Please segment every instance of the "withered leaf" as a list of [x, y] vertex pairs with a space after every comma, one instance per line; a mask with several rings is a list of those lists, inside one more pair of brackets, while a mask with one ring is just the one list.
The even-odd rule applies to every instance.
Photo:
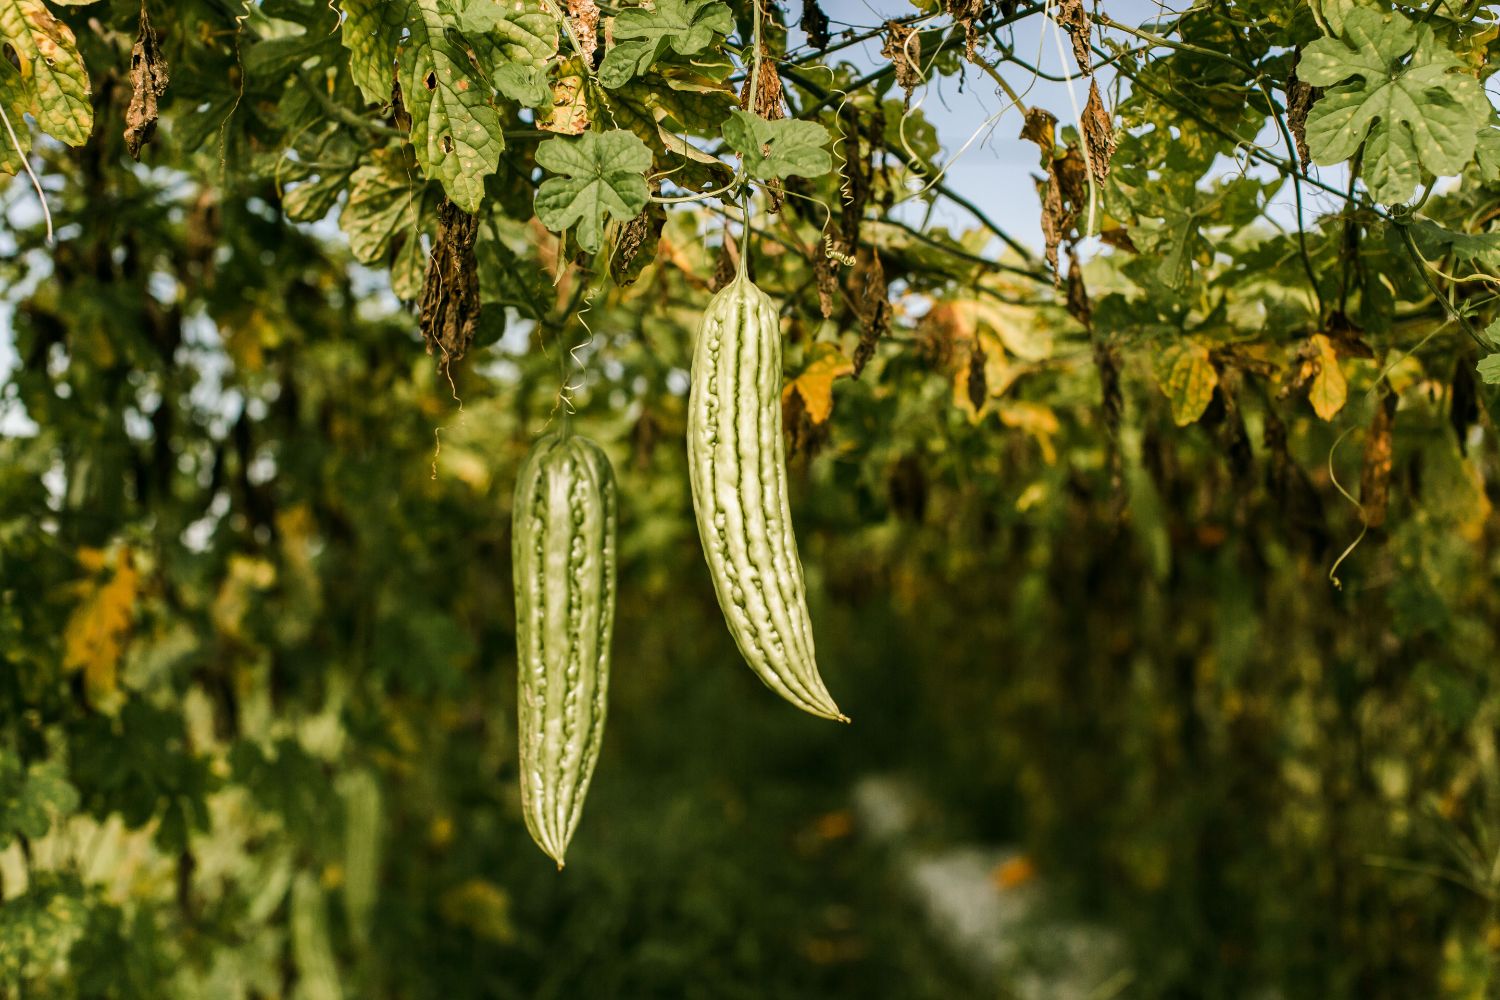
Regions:
[[544, 115], [538, 115], [535, 125], [538, 129], [564, 135], [580, 135], [587, 129], [591, 120], [587, 92], [582, 73], [565, 71], [551, 83], [553, 97], [551, 106]]
[[979, 37], [978, 23], [985, 13], [986, 0], [945, 0], [945, 10], [956, 23], [963, 26], [965, 33], [965, 48], [966, 56], [971, 62], [976, 61], [976, 50]]
[[979, 338], [975, 337], [970, 355], [966, 386], [969, 400], [976, 412], [982, 409], [988, 397], [988, 388], [986, 374], [986, 356]]
[[896, 83], [904, 90], [908, 105], [913, 90], [921, 84], [921, 37], [916, 30], [897, 21], [886, 21], [886, 35], [881, 54], [890, 60], [895, 70]]
[[1089, 95], [1082, 115], [1083, 136], [1088, 155], [1088, 165], [1095, 179], [1101, 182], [1109, 175], [1110, 163], [1116, 147], [1116, 140], [1110, 114], [1104, 106], [1097, 82], [1091, 79]]
[[1091, 22], [1082, 0], [1058, 0], [1053, 15], [1057, 24], [1070, 35], [1074, 54], [1080, 71], [1086, 74], [1092, 74], [1092, 67], [1090, 47], [1091, 35]]
[[474, 248], [478, 232], [478, 220], [444, 198], [439, 206], [437, 236], [429, 259], [420, 301], [420, 326], [427, 343], [428, 354], [438, 354], [445, 366], [464, 357], [475, 336], [481, 307], [477, 266]]
[[740, 106], [770, 121], [785, 119], [783, 88], [776, 62], [763, 47], [756, 82], [757, 93], [752, 105], [750, 91], [751, 82], [748, 73], [741, 88]]
[[859, 250], [853, 280], [856, 312], [861, 322], [861, 336], [853, 357], [853, 374], [858, 377], [874, 353], [878, 341], [888, 330], [891, 311], [886, 278], [880, 256], [873, 249], [866, 247]]
[[800, 24], [808, 39], [809, 44], [820, 52], [826, 50], [831, 40], [828, 17], [823, 11], [816, 0], [803, 0], [802, 12]]
[[1052, 156], [1055, 144], [1055, 127], [1058, 119], [1044, 108], [1033, 106], [1027, 110], [1020, 138], [1036, 142], [1048, 158]]
[[1298, 50], [1285, 88], [1287, 122], [1293, 136], [1299, 161], [1305, 170], [1312, 164], [1306, 137], [1306, 122], [1310, 108], [1322, 97], [1322, 89], [1301, 81], [1296, 72], [1296, 65], [1300, 60], [1300, 50]]
[[578, 42], [580, 53], [591, 68], [598, 66], [595, 55], [598, 44], [598, 27], [600, 12], [595, 0], [567, 0], [568, 15]]
[[835, 261], [819, 247], [813, 251], [814, 271], [819, 300], [820, 314], [826, 319], [832, 316], [834, 308], [834, 295], [838, 288], [838, 281]]
[[158, 38], [151, 23], [146, 6], [143, 0], [139, 18], [139, 34], [132, 48], [130, 75], [132, 94], [125, 118], [126, 124], [124, 138], [127, 150], [133, 158], [138, 159], [142, 147], [154, 134], [158, 118], [158, 104], [169, 83], [167, 63], [159, 48]]
[[[644, 268], [654, 260], [666, 219], [665, 207], [655, 202], [649, 202], [644, 209], [622, 227], [610, 260], [611, 276], [617, 285], [628, 286], [635, 282]], [[658, 193], [660, 185], [654, 185]]]
[[857, 112], [852, 106], [847, 110], [848, 126], [844, 130], [844, 135], [842, 152], [845, 162], [843, 173], [844, 182], [841, 188], [841, 211], [840, 226], [843, 242], [851, 248], [859, 244], [861, 226], [871, 187], [872, 171], [866, 152], [862, 148], [862, 124]]
[[1394, 420], [1398, 399], [1394, 393], [1386, 393], [1378, 402], [1364, 445], [1360, 500], [1368, 527], [1374, 528], [1382, 526], [1386, 520], [1393, 463], [1392, 441]]
[[1048, 179], [1038, 182], [1043, 202], [1041, 228], [1044, 236], [1046, 260], [1052, 268], [1055, 284], [1062, 288], [1062, 276], [1059, 264], [1058, 248], [1065, 239], [1073, 239], [1072, 232], [1082, 206], [1086, 198], [1086, 169], [1081, 155], [1076, 147], [1070, 147], [1063, 156], [1053, 158], [1048, 166]]

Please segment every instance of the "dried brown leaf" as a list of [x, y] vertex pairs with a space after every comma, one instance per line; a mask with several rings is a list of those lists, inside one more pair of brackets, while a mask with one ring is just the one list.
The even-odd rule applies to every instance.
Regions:
[[740, 106], [772, 122], [785, 118], [783, 87], [775, 59], [770, 56], [769, 51], [763, 46], [756, 82], [757, 93], [751, 108], [750, 81], [748, 74], [741, 88], [740, 97]]
[[[622, 227], [610, 263], [611, 275], [616, 284], [623, 287], [633, 284], [638, 278], [643, 268], [654, 260], [666, 219], [666, 210], [660, 203], [650, 202], [641, 212]], [[655, 192], [659, 193], [659, 185], [654, 185]]]
[[1044, 108], [1033, 106], [1027, 110], [1020, 138], [1036, 142], [1049, 159], [1053, 155], [1055, 144], [1055, 127], [1058, 119]]
[[1306, 122], [1310, 108], [1322, 97], [1322, 89], [1301, 81], [1296, 72], [1296, 65], [1300, 60], [1300, 49], [1294, 59], [1293, 67], [1288, 79], [1285, 90], [1287, 123], [1293, 135], [1300, 164], [1305, 169], [1311, 165], [1311, 159], [1306, 137]]
[[133, 158], [138, 159], [142, 147], [154, 134], [158, 118], [158, 105], [167, 88], [169, 80], [167, 63], [159, 47], [158, 38], [151, 23], [147, 9], [143, 1], [139, 18], [139, 34], [132, 48], [130, 75], [132, 94], [125, 118], [126, 124], [124, 138], [127, 150]]
[[965, 33], [965, 48], [966, 56], [971, 62], [976, 61], [976, 50], [979, 38], [978, 23], [986, 12], [987, 0], [945, 0], [945, 11], [958, 24], [963, 26]]
[[835, 261], [820, 247], [813, 250], [814, 272], [819, 300], [820, 314], [826, 319], [832, 316], [834, 308], [834, 298], [839, 286]]
[[1088, 100], [1083, 111], [1082, 121], [1084, 142], [1088, 153], [1089, 167], [1096, 180], [1103, 181], [1109, 174], [1111, 160], [1116, 147], [1115, 134], [1110, 114], [1104, 106], [1096, 80], [1091, 80]]
[[567, 0], [568, 15], [576, 37], [581, 55], [591, 68], [596, 66], [595, 54], [598, 46], [598, 28], [600, 12], [595, 0]]
[[969, 360], [966, 387], [968, 398], [976, 413], [982, 409], [988, 397], [988, 388], [986, 374], [986, 356], [979, 338], [974, 338]]
[[856, 265], [852, 280], [855, 310], [861, 323], [861, 335], [853, 357], [853, 374], [858, 377], [874, 353], [878, 341], [888, 331], [891, 312], [886, 275], [880, 257], [872, 248], [861, 248], [856, 257]]
[[886, 21], [886, 35], [881, 54], [890, 60], [895, 70], [896, 83], [904, 90], [908, 104], [913, 90], [922, 83], [920, 34], [913, 28], [896, 21]]
[[1091, 22], [1082, 0], [1058, 0], [1053, 15], [1057, 24], [1070, 35], [1074, 55], [1080, 71], [1086, 74], [1092, 74], [1092, 67], [1090, 47], [1091, 35]]
[[437, 236], [429, 259], [420, 301], [420, 326], [427, 343], [427, 353], [438, 355], [445, 366], [464, 357], [474, 338], [481, 308], [477, 267], [474, 248], [478, 233], [478, 220], [445, 199], [439, 206]]
[[823, 11], [816, 0], [803, 0], [802, 12], [800, 24], [807, 37], [809, 44], [820, 52], [825, 51], [831, 40], [828, 17]]

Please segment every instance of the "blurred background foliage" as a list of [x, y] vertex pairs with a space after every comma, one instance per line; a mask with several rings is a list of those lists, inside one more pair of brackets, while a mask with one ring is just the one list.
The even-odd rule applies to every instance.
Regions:
[[[294, 223], [277, 164], [308, 137], [277, 117], [306, 96], [268, 56], [216, 143], [214, 125], [237, 97], [183, 104], [156, 141], [159, 166], [122, 165], [124, 3], [109, 30], [77, 33], [95, 76], [96, 141], [78, 151], [40, 147], [57, 244], [11, 188], [3, 261], [17, 361], [0, 406], [0, 996], [107, 997], [1003, 996], [922, 922], [881, 845], [858, 834], [850, 791], [861, 778], [897, 772], [923, 792], [923, 843], [1015, 843], [1029, 861], [995, 882], [1045, 878], [1060, 913], [1110, 926], [1124, 941], [1120, 995], [1148, 997], [1484, 997], [1500, 980], [1500, 766], [1495, 741], [1500, 603], [1493, 399], [1390, 224], [1350, 207], [1306, 233], [1317, 296], [1343, 302], [1339, 320], [1309, 304], [1297, 235], [1260, 223], [1278, 181], [1240, 175], [1175, 238], [1169, 212], [1134, 214], [1146, 198], [1192, 198], [1234, 138], [1183, 123], [1176, 146], [1150, 128], [1122, 136], [1106, 216], [1150, 252], [1108, 251], [1072, 268], [1086, 300], [1065, 308], [1019, 251], [987, 262], [992, 236], [874, 218], [824, 320], [812, 261], [823, 216], [790, 198], [754, 248], [759, 281], [785, 302], [794, 506], [824, 676], [855, 724], [834, 727], [787, 709], [742, 666], [717, 609], [693, 525], [682, 443], [691, 334], [719, 263], [732, 255], [718, 210], [673, 211], [652, 262], [628, 287], [559, 263], [558, 241], [529, 218], [529, 176], [494, 179], [478, 265], [485, 302], [478, 345], [462, 365], [438, 367], [400, 300], [402, 246], [388, 246], [394, 277], [365, 268], [332, 223], [338, 186]], [[621, 480], [620, 579], [611, 710], [603, 757], [565, 873], [558, 874], [525, 834], [516, 786], [509, 498], [517, 465], [558, 404], [570, 349], [585, 341], [578, 422], [608, 450]], [[241, 58], [220, 5], [192, 3], [168, 41], [184, 94], [215, 94]], [[1455, 227], [1487, 207], [1495, 187], [1475, 168], [1425, 211]], [[890, 282], [889, 327], [861, 377], [850, 378], [875, 282]], [[1383, 524], [1347, 495], [1389, 447]], [[850, 100], [856, 115], [902, 117], [889, 81]], [[1140, 69], [1143, 76], [1202, 73], [1189, 51]], [[1119, 109], [1127, 125], [1164, 114], [1142, 90]], [[908, 176], [872, 171], [871, 214]], [[334, 97], [353, 94], [336, 45], [326, 55]], [[939, 147], [915, 114], [903, 134], [928, 159]], [[316, 127], [334, 150], [358, 131], [333, 116]], [[1186, 285], [1162, 270], [1174, 249], [1188, 260]], [[1243, 118], [1243, 101], [1220, 108], [1220, 129]], [[838, 204], [837, 176], [807, 192]], [[424, 213], [440, 196], [412, 180]], [[1158, 183], [1169, 160], [1184, 186]]]

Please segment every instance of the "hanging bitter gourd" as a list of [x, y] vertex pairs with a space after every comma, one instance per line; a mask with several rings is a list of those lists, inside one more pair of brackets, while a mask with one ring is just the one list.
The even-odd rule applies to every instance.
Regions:
[[688, 456], [696, 521], [721, 608], [742, 655], [765, 684], [798, 707], [817, 716], [847, 721], [831, 698], [817, 670], [803, 576], [790, 517], [781, 416], [782, 356], [778, 310], [770, 297], [755, 286], [743, 271], [713, 297], [701, 322], [694, 351], [688, 421]]
[[616, 574], [616, 490], [611, 464], [597, 445], [565, 428], [540, 439], [523, 465], [517, 483], [513, 516], [513, 558], [516, 599], [519, 678], [518, 700], [522, 804], [527, 826], [538, 845], [562, 867], [566, 848], [578, 824], [586, 792], [598, 758], [605, 723]]

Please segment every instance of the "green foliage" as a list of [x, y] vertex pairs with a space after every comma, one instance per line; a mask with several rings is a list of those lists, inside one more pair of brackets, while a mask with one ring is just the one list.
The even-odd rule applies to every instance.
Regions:
[[577, 224], [576, 235], [580, 247], [589, 253], [600, 249], [606, 218], [627, 221], [644, 209], [649, 194], [643, 175], [651, 161], [650, 151], [637, 137], [622, 129], [601, 133], [588, 132], [574, 139], [553, 138], [541, 144], [535, 153], [538, 165], [560, 176], [546, 179], [536, 190], [536, 217], [549, 228], [559, 232]]
[[779, 179], [794, 176], [818, 177], [832, 170], [832, 157], [826, 148], [830, 138], [828, 130], [819, 123], [796, 121], [770, 121], [748, 112], [736, 108], [723, 126], [724, 140], [745, 158], [746, 169], [752, 177], [763, 179]]
[[623, 9], [614, 22], [613, 33], [617, 42], [608, 52], [599, 68], [599, 78], [602, 85], [612, 89], [619, 88], [633, 78], [645, 75], [666, 47], [681, 55], [690, 55], [703, 51], [719, 37], [730, 34], [733, 29], [733, 15], [728, 5], [714, 0], [660, 0], [652, 8], [632, 7]]
[[[1299, 65], [1299, 75], [1312, 84], [1332, 87], [1314, 107], [1307, 120], [1307, 138], [1316, 163], [1329, 164], [1350, 159], [1365, 145], [1365, 173], [1376, 201], [1389, 204], [1406, 200], [1423, 180], [1422, 169], [1438, 175], [1458, 173], [1473, 157], [1477, 132], [1494, 113], [1478, 80], [1464, 72], [1459, 60], [1437, 40], [1429, 26], [1415, 26], [1402, 15], [1358, 5], [1341, 19], [1342, 40], [1321, 37], [1308, 46]], [[1350, 77], [1360, 77], [1359, 83], [1342, 83]]]

